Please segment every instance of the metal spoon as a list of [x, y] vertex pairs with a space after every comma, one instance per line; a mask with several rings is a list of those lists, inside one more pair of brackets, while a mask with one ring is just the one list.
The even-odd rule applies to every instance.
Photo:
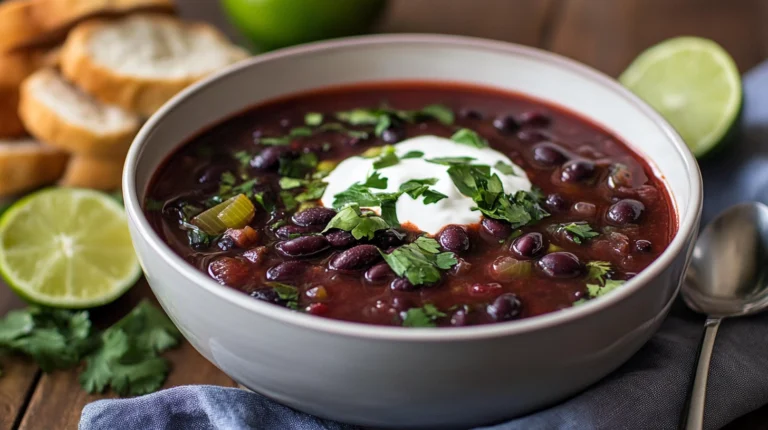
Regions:
[[702, 429], [707, 380], [715, 338], [722, 319], [755, 313], [768, 307], [768, 206], [757, 202], [736, 205], [726, 210], [707, 226], [697, 241], [682, 290], [682, 296], [686, 304], [695, 311], [707, 315], [694, 378], [686, 403], [688, 411], [682, 418], [680, 428], [688, 430]]

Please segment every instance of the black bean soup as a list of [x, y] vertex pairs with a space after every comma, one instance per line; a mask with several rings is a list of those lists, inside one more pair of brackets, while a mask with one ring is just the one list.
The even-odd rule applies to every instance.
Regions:
[[[153, 228], [176, 253], [223, 285], [275, 305], [323, 317], [370, 324], [421, 327], [476, 325], [514, 320], [576, 306], [616, 289], [650, 264], [667, 247], [677, 228], [677, 219], [665, 187], [646, 162], [614, 136], [571, 112], [521, 96], [480, 87], [414, 82], [400, 82], [343, 87], [302, 94], [260, 105], [206, 130], [176, 151], [154, 175], [144, 207]], [[399, 184], [395, 192], [383, 192], [382, 180], [409, 157], [443, 167], [463, 198], [471, 199], [478, 223], [447, 225], [429, 235], [397, 217], [397, 199], [419, 198], [427, 212], [448, 196], [434, 189], [435, 177]], [[498, 177], [515, 173], [510, 165], [486, 166], [470, 157], [447, 157], [415, 151], [397, 155], [397, 142], [423, 135], [444, 137], [471, 150], [489, 146], [523, 169], [534, 186], [529, 190], [504, 190]], [[375, 169], [344, 192], [331, 196], [334, 208], [322, 206], [327, 177], [342, 160], [363, 155]]]

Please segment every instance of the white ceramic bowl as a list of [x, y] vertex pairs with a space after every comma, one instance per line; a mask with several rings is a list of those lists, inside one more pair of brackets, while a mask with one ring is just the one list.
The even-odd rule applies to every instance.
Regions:
[[[702, 201], [699, 167], [677, 134], [658, 114], [610, 78], [576, 62], [532, 48], [469, 38], [425, 35], [392, 35], [355, 38], [301, 46], [256, 57], [230, 68], [182, 92], [148, 121], [130, 149], [124, 172], [124, 197], [134, 243], [150, 285], [161, 304], [194, 348], [242, 385], [297, 409], [341, 421], [374, 426], [463, 426], [497, 421], [550, 405], [587, 388], [623, 363], [649, 339], [667, 313], [678, 290], [697, 231]], [[266, 100], [311, 89], [360, 82], [399, 80], [453, 81], [479, 84], [527, 94], [576, 111], [617, 135], [647, 159], [666, 182], [677, 213], [679, 230], [666, 251], [650, 266], [617, 291], [577, 307], [509, 323], [462, 328], [412, 329], [361, 325], [300, 314], [253, 299], [230, 288], [222, 287], [177, 256], [154, 232], [139, 207], [153, 173], [172, 152], [200, 130]]]

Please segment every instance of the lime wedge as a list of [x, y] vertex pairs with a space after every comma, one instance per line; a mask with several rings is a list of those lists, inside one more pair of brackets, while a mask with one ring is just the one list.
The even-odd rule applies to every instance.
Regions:
[[12, 289], [23, 298], [32, 303], [59, 308], [87, 308], [103, 305], [114, 300], [135, 284], [141, 272], [130, 238], [123, 209], [115, 199], [105, 193], [79, 189], [52, 188], [34, 193], [13, 204], [0, 218], [0, 273]]
[[632, 62], [619, 78], [620, 82], [656, 109], [678, 132], [696, 157], [702, 157], [725, 140], [732, 128], [736, 125], [742, 103], [742, 91], [740, 75], [732, 58], [722, 47], [710, 40], [693, 37], [680, 37], [667, 40], [646, 50]]

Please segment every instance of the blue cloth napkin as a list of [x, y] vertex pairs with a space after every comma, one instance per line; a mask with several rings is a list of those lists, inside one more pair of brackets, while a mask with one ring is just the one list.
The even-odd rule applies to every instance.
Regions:
[[[510, 430], [555, 429], [603, 429], [607, 430], [634, 429], [675, 429], [678, 422], [689, 385], [698, 345], [702, 331], [703, 317], [694, 314], [678, 303], [657, 334], [626, 364], [588, 390], [554, 407], [484, 429]], [[187, 386], [173, 388], [138, 398], [97, 401], [86, 406], [81, 417], [80, 430], [132, 429], [205, 430], [283, 429], [315, 430], [359, 429], [352, 426], [312, 417], [283, 406], [257, 394], [238, 389], [209, 386]], [[717, 429], [737, 418], [768, 403], [768, 315], [726, 321], [720, 328], [711, 365], [705, 420], [705, 429]], [[701, 163], [705, 182], [705, 203], [703, 223], [708, 222], [723, 209], [738, 202], [754, 200], [768, 202], [768, 62], [745, 76], [744, 136], [727, 151]]]

